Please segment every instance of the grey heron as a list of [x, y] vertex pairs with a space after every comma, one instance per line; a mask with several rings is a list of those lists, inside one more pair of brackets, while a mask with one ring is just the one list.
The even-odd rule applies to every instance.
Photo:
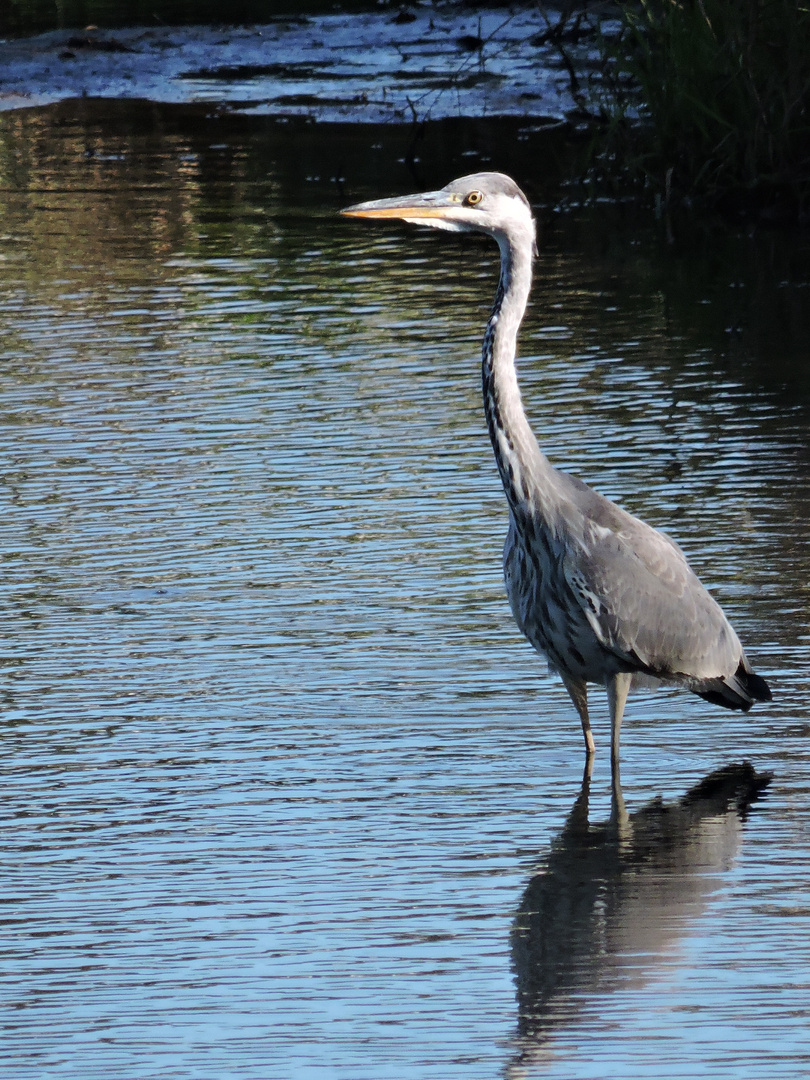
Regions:
[[580, 717], [588, 756], [595, 751], [586, 698], [588, 682], [606, 686], [611, 720], [611, 759], [618, 767], [620, 730], [628, 692], [634, 684], [652, 681], [679, 685], [717, 705], [748, 712], [754, 702], [771, 700], [769, 686], [751, 668], [738, 637], [720, 607], [696, 577], [679, 546], [666, 535], [627, 512], [579, 480], [553, 467], [540, 448], [524, 412], [515, 365], [517, 335], [528, 301], [536, 243], [535, 225], [528, 199], [510, 177], [493, 171], [458, 178], [439, 191], [360, 203], [341, 212], [351, 217], [393, 219], [459, 232], [472, 231], [487, 234], [498, 242], [501, 260], [499, 285], [482, 346], [482, 379], [484, 406], [491, 443], [509, 507], [509, 524], [503, 559], [507, 594], [518, 628], [561, 678]]

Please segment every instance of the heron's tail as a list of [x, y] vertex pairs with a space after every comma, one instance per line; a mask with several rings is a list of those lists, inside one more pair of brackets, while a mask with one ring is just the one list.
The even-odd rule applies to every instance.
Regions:
[[743, 659], [734, 675], [723, 678], [701, 680], [692, 687], [694, 692], [709, 702], [728, 708], [747, 712], [756, 701], [772, 701], [772, 695], [769, 687], [765, 680], [748, 668], [746, 660]]

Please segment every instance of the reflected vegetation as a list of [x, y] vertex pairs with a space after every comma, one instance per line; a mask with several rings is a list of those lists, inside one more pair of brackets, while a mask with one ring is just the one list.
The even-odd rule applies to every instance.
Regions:
[[[262, 255], [268, 242], [305, 228], [316, 245], [321, 231], [339, 230], [336, 213], [359, 183], [370, 190], [390, 185], [392, 169], [406, 186], [413, 183], [425, 154], [438, 175], [465, 168], [470, 151], [483, 160], [527, 160], [529, 154], [518, 123], [447, 121], [419, 129], [334, 124], [318, 126], [302, 118], [274, 119], [210, 115], [205, 106], [175, 108], [146, 102], [81, 99], [51, 107], [20, 110], [0, 115], [0, 254], [6, 261], [25, 254], [16, 270], [45, 282], [69, 266], [73, 272], [94, 272], [113, 261], [151, 259], [156, 273], [163, 273], [163, 260], [170, 255], [223, 255], [223, 243], [245, 255]], [[551, 139], [550, 165], [558, 153]]]
[[658, 799], [632, 813], [627, 813], [618, 773], [614, 776], [611, 814], [608, 822], [597, 826], [588, 821], [592, 761], [585, 769], [581, 789], [562, 830], [524, 892], [512, 932], [512, 960], [517, 982], [519, 1022], [519, 1052], [505, 1075], [522, 1078], [526, 1065], [539, 1063], [553, 1054], [552, 1037], [560, 1028], [577, 1023], [613, 991], [643, 988], [676, 959], [684, 938], [697, 931], [700, 917], [737, 855], [749, 809], [772, 780], [771, 774], [759, 773], [748, 763], [730, 765], [708, 775], [672, 805]]

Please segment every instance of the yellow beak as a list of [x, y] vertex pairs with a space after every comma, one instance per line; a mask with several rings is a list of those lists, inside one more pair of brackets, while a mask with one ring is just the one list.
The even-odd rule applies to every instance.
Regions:
[[454, 210], [459, 208], [458, 198], [441, 191], [370, 201], [358, 204], [341, 211], [344, 216], [368, 218], [388, 218], [414, 220], [436, 218], [452, 218]]

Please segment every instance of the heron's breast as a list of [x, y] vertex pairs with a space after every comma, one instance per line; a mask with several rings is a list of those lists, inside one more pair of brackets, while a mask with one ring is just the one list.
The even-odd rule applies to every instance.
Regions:
[[533, 646], [544, 654], [555, 668], [587, 681], [604, 681], [604, 650], [597, 638], [579, 602], [573, 594], [563, 569], [564, 551], [551, 536], [537, 532], [528, 535], [518, 527], [512, 517], [504, 549], [504, 571], [507, 595], [517, 625]]

